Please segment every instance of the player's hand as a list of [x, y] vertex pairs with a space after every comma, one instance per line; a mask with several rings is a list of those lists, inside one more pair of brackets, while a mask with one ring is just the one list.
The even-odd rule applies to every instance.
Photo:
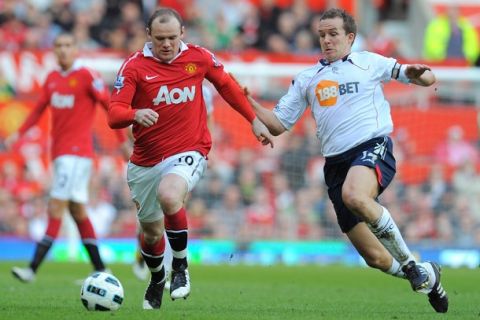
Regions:
[[7, 150], [11, 150], [14, 144], [18, 141], [19, 137], [19, 136], [18, 132], [15, 132], [10, 135], [4, 140], [4, 144]]
[[260, 141], [264, 146], [270, 144], [271, 148], [273, 148], [274, 147], [273, 138], [268, 129], [258, 118], [255, 118], [252, 123], [252, 129], [258, 141]]
[[428, 65], [420, 64], [409, 64], [408, 66], [407, 64], [405, 71], [405, 75], [410, 79], [417, 79], [428, 70], [430, 71], [431, 69]]
[[140, 125], [144, 127], [150, 127], [154, 125], [158, 120], [159, 115], [158, 114], [158, 113], [151, 109], [137, 109], [135, 113], [134, 121]]

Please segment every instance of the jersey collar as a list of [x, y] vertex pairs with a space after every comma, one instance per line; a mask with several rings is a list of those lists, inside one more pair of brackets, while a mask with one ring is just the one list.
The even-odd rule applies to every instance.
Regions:
[[[340, 62], [340, 60], [337, 60], [333, 62], [329, 62], [327, 59], [323, 58], [319, 60], [320, 64], [325, 67], [326, 66], [334, 64]], [[341, 62], [344, 62], [349, 60], [350, 53], [346, 55], [341, 59]]]
[[72, 72], [81, 68], [86, 64], [80, 59], [76, 59], [68, 70], [64, 70], [59, 66], [56, 68], [59, 73], [64, 76], [66, 76]]
[[[152, 49], [153, 45], [152, 42], [146, 42], [143, 49], [143, 55], [146, 57], [150, 57], [156, 59], [153, 54]], [[188, 50], [188, 46], [182, 41], [180, 41], [180, 44], [179, 53], [171, 60], [166, 63], [170, 63], [174, 61], [178, 56], [182, 54], [182, 52]]]

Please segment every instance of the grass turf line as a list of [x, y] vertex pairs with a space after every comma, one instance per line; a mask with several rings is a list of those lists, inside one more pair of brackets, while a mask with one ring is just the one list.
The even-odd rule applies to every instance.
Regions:
[[120, 310], [113, 312], [88, 312], [81, 303], [79, 297], [80, 285], [77, 281], [87, 276], [91, 270], [89, 265], [80, 263], [59, 263], [47, 262], [41, 267], [35, 283], [23, 284], [11, 276], [10, 270], [13, 265], [25, 265], [25, 263], [1, 262], [0, 267], [0, 319], [70, 319], [74, 320], [97, 319], [145, 319], [157, 316], [149, 313], [158, 313], [160, 319], [226, 319], [230, 320], [245, 319], [421, 319], [479, 319], [480, 309], [479, 270], [461, 269], [444, 269], [442, 282], [449, 294], [450, 302], [449, 313], [442, 315], [436, 314], [429, 304], [426, 295], [412, 292], [407, 282], [368, 268], [337, 266], [300, 266], [296, 267], [278, 266], [204, 266], [194, 265], [190, 267], [192, 286], [191, 296], [186, 300], [171, 301], [165, 292], [161, 311], [145, 311], [141, 309], [144, 291], [147, 284], [136, 279], [132, 273], [130, 265], [118, 264], [109, 266], [122, 283], [125, 291], [125, 300]]

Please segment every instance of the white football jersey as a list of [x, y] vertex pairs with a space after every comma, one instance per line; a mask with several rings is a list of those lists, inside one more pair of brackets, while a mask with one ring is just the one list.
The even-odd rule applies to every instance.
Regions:
[[393, 74], [398, 75], [398, 70], [393, 70], [399, 66], [395, 59], [364, 51], [365, 52], [353, 52], [344, 58], [332, 63], [328, 63], [322, 60], [317, 64], [299, 73], [292, 82], [286, 95], [281, 98], [274, 109], [274, 113], [283, 126], [288, 130], [298, 121], [309, 105], [317, 125], [317, 133], [321, 146], [321, 153], [325, 156], [333, 156], [346, 151], [372, 138], [390, 134], [394, 128], [390, 112], [390, 105], [385, 99], [383, 92], [383, 82], [389, 81]]

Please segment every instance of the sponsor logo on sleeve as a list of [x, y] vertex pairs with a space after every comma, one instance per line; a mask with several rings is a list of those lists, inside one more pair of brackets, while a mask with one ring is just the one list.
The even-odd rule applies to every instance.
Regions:
[[119, 75], [116, 79], [114, 83], [114, 88], [118, 89], [117, 90], [117, 94], [119, 93], [120, 89], [122, 89], [124, 86], [124, 77]]

